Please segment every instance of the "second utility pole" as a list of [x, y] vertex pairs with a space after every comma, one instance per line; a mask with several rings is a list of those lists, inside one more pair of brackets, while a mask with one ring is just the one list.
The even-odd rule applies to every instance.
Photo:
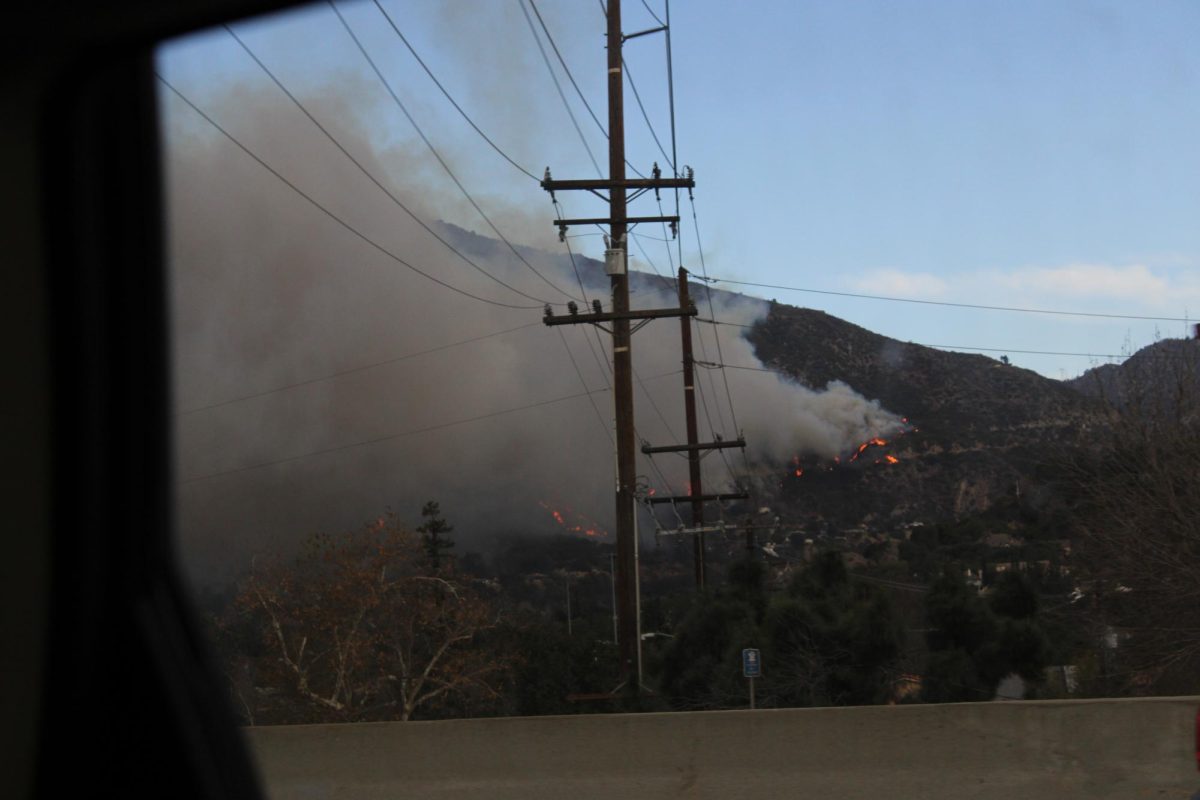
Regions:
[[[702, 482], [699, 450], [691, 448], [688, 452], [689, 474], [688, 494], [695, 498], [691, 502], [691, 523], [697, 530], [693, 540], [695, 581], [698, 589], [703, 589], [707, 584], [705, 539], [703, 534], [704, 518], [704, 502], [699, 499], [702, 494]], [[689, 445], [696, 445], [698, 441], [698, 427], [695, 398], [694, 356], [692, 347], [691, 318], [681, 316], [681, 332], [686, 434]], [[688, 271], [681, 265], [678, 272], [678, 294], [681, 309], [691, 305], [688, 288]]]

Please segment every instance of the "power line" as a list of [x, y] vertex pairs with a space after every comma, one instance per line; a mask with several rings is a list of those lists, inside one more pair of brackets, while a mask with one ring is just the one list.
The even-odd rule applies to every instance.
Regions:
[[[960, 345], [928, 344], [913, 342], [903, 342], [903, 344], [941, 350], [951, 350], [992, 352], [1073, 357], [1117, 359], [1126, 359], [1131, 358], [1132, 354], [1109, 354], [1021, 349], [1011, 348], [964, 346]], [[749, 329], [754, 328], [756, 324], [737, 323], [710, 319], [698, 318], [698, 322]], [[741, 367], [726, 364], [725, 366], [734, 369], [755, 369], [750, 367]]]
[[[660, 240], [664, 242], [665, 251], [668, 259], [668, 272], [674, 273], [675, 264], [673, 262], [671, 250], [671, 240], [668, 236], [668, 232], [666, 222], [660, 222], [663, 235]], [[663, 210], [662, 205], [661, 198], [656, 197], [656, 204], [661, 218], [666, 216]], [[677, 277], [672, 275], [672, 287], [674, 291], [678, 291]], [[635, 241], [641, 250], [640, 238], [635, 234]], [[676, 238], [678, 238], [678, 226], [676, 226]], [[679, 267], [682, 267], [682, 257], [680, 257], [680, 262]], [[655, 240], [660, 237], [648, 237]], [[676, 216], [678, 216], [678, 209], [676, 209]]]
[[712, 283], [723, 283], [817, 294], [884, 301], [985, 310], [1083, 317], [1171, 322], [1190, 322], [1195, 320], [1183, 318], [1071, 311], [1063, 310], [1000, 306], [884, 296], [751, 282], [717, 277], [705, 278]]
[[496, 277], [484, 269], [437, 233], [434, 229], [421, 219], [344, 147], [330, 132], [279, 79], [228, 24], [224, 28], [249, 56], [288, 98], [330, 142], [395, 204], [427, 232], [461, 259], [485, 276], [515, 293], [528, 299], [543, 303], [548, 302], [543, 299], [524, 292]]
[[[563, 242], [566, 250], [582, 296], [586, 305], [591, 303], [584, 285], [579, 268], [568, 238], [563, 236]], [[612, 368], [611, 364], [602, 363], [600, 358], [592, 344], [592, 339], [584, 332], [584, 339], [606, 385], [612, 386], [607, 377]], [[555, 197], [552, 201], [557, 219], [562, 220], [563, 212], [559, 202]], [[592, 330], [601, 353], [603, 351], [603, 346], [598, 329], [593, 326]]]
[[189, 415], [266, 396], [364, 371], [461, 346], [467, 344], [481, 341], [517, 331], [539, 326], [539, 321], [442, 345], [428, 349], [391, 358], [292, 383], [266, 390], [178, 412], [179, 416]]
[[308, 458], [347, 450], [396, 439], [434, 431], [531, 409], [542, 407], [583, 397], [589, 394], [609, 391], [606, 389], [597, 389], [488, 413], [468, 418], [423, 427], [346, 444], [310, 451], [296, 455], [206, 474], [182, 480], [180, 484], [188, 484], [215, 478], [287, 463]]
[[641, 0], [641, 2], [644, 7], [654, 20], [661, 26], [665, 26], [665, 23], [657, 15], [651, 8], [645, 0]]
[[[672, 50], [671, 43], [670, 8], [669, 0], [664, 0], [665, 18], [665, 44], [667, 60], [668, 95], [669, 117], [671, 140], [671, 162], [673, 166], [673, 176], [678, 178], [678, 170], [674, 165], [678, 165], [674, 94]], [[674, 188], [675, 214], [678, 218], [680, 211], [679, 188]], [[682, 240], [677, 236], [677, 248], [679, 259], [679, 266], [682, 267]], [[667, 246], [668, 254], [670, 251], [669, 242]]]
[[538, 35], [532, 19], [525, 8], [524, 0], [518, 0], [522, 12], [529, 26], [532, 35], [560, 98], [594, 168], [599, 176], [603, 177], [603, 173], [572, 110], [551, 63]]
[[560, 328], [558, 332], [565, 350], [583, 389], [587, 395], [589, 402], [595, 413], [597, 419], [610, 443], [615, 444], [612, 434], [599, 409], [591, 392], [588, 388], [586, 382], [580, 369], [567, 342], [565, 335]]
[[[573, 298], [570, 294], [560, 288], [534, 267], [499, 230], [475, 200], [454, 173], [408, 110], [370, 55], [336, 5], [333, 0], [327, 0], [330, 6], [364, 58], [383, 84], [389, 94], [413, 127], [421, 139], [462, 194], [494, 233], [509, 249], [515, 257], [541, 280], [556, 291], [569, 298]], [[393, 23], [393, 29], [399, 32]], [[390, 24], [391, 19], [385, 15]]]
[[[609, 138], [609, 132], [601, 122], [591, 107], [568, 67], [534, 1], [535, 0], [527, 0], [537, 18], [539, 23], [559, 62], [583, 104], [605, 138]], [[637, 168], [626, 159], [623, 159], [628, 168], [640, 177], [646, 177]], [[602, 1], [601, 3], [602, 10], [604, 7]], [[522, 2], [522, 9], [524, 12], [524, 6]]]
[[662, 145], [645, 108], [631, 73], [626, 62], [622, 58], [622, 65], [627, 79], [643, 118], [655, 143], [663, 157], [674, 172], [675, 166], [673, 159], [666, 152]]
[[[670, 432], [671, 428], [669, 423], [650, 394], [643, 380], [631, 366], [631, 371], [649, 402], [666, 428]], [[579, 285], [580, 290], [584, 297], [586, 303], [590, 303], [581, 276], [574, 254], [567, 237], [564, 237], [563, 241]], [[611, 390], [611, 383], [606, 373], [612, 369], [612, 364], [602, 364], [590, 338], [584, 332], [584, 338], [606, 384]], [[669, 490], [670, 484], [665, 475], [655, 462], [648, 455], [651, 467], [657, 472], [665, 490]], [[595, 336], [599, 347], [602, 352], [603, 348], [598, 328], [593, 327], [592, 332]], [[562, 220], [562, 213], [559, 203], [556, 199], [553, 201], [557, 217]], [[635, 435], [640, 437], [635, 428]]]
[[[435, 431], [564, 402], [593, 394], [609, 391], [608, 389], [596, 389], [491, 412], [471, 417], [390, 434], [356, 442], [320, 449], [278, 459], [257, 463], [193, 477], [178, 481], [181, 485], [194, 483], [220, 477], [288, 463], [308, 458], [352, 449], [382, 442]], [[681, 372], [677, 370], [652, 376], [649, 380], [672, 376]]]
[[1010, 349], [936, 344], [921, 344], [921, 346], [933, 349], [977, 351], [1059, 356], [1118, 359], [1128, 359], [1130, 355], [1104, 354], [1036, 350]]
[[[689, 189], [689, 201], [691, 206], [693, 227], [695, 237], [703, 275], [706, 283], [705, 288], [706, 297], [709, 307], [711, 316], [715, 318], [715, 310], [711, 293], [711, 288], [708, 284], [708, 277], [694, 200], [691, 192]], [[735, 434], [740, 430], [738, 424], [727, 373], [722, 369], [721, 374]], [[714, 328], [714, 337], [719, 361], [723, 363], [724, 359], [720, 336]], [[751, 471], [748, 458], [743, 448], [742, 453], [743, 463], [748, 476]], [[732, 466], [730, 470], [732, 475]]]
[[538, 9], [534, 0], [527, 0], [537, 18], [538, 22], [559, 62], [583, 104], [600, 131], [605, 138], [609, 138], [609, 133], [591, 107], [567, 65]]
[[535, 181], [539, 181], [536, 175], [523, 167], [512, 158], [491, 139], [471, 118], [455, 100], [426, 64], [381, 5], [379, 0], [374, 0], [374, 4], [389, 22], [396, 33], [412, 55], [438, 88], [463, 118], [492, 148], [496, 152], [518, 170]]
[[349, 232], [387, 257], [393, 260], [415, 273], [435, 283], [456, 293], [475, 300], [500, 307], [524, 310], [535, 309], [540, 306], [510, 304], [482, 297], [452, 285], [418, 268], [365, 235], [324, 206], [285, 177], [242, 143], [158, 73], [155, 77], [182, 101], [253, 160], [301, 197]]
[[641, 243], [640, 238], [642, 237], [632, 236], [633, 240], [639, 251], [656, 276], [661, 280], [668, 291], [673, 291], [675, 288], [672, 281], [662, 274]]
[[778, 368], [746, 366], [742, 365], [722, 364], [714, 362], [696, 360], [694, 364], [710, 369], [729, 369], [745, 371], [752, 371], [777, 374], [790, 379], [795, 379], [790, 373]]

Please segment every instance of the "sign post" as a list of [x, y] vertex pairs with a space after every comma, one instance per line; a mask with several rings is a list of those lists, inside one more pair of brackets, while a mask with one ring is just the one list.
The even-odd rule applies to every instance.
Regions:
[[755, 697], [754, 678], [761, 676], [761, 660], [760, 651], [755, 648], [746, 648], [742, 650], [743, 674], [749, 681], [749, 706], [751, 710], [755, 710]]

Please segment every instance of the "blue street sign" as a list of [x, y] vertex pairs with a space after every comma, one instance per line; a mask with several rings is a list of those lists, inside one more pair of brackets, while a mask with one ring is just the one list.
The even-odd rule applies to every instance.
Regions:
[[761, 665], [760, 650], [753, 648], [747, 648], [742, 650], [743, 668], [743, 673], [744, 677], [751, 678], [760, 677], [761, 673]]

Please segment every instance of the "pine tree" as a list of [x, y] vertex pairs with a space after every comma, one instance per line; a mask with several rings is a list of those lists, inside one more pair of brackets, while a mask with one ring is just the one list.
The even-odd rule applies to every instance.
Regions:
[[426, 521], [415, 529], [422, 535], [421, 542], [432, 572], [436, 575], [441, 569], [444, 554], [453, 549], [455, 543], [444, 535], [453, 531], [453, 527], [441, 516], [439, 504], [431, 500], [424, 505], [421, 513]]

